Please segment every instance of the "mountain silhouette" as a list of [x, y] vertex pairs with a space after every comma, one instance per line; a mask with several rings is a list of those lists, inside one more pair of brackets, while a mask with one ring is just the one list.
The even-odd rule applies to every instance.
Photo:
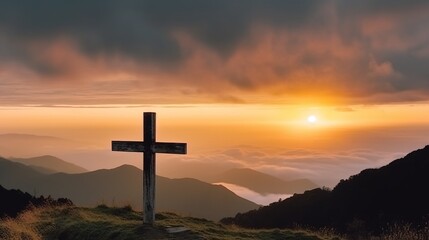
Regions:
[[[0, 184], [10, 188], [17, 188], [31, 193], [49, 195], [53, 197], [68, 197], [78, 206], [94, 206], [102, 203], [110, 205], [124, 205], [129, 204], [137, 209], [141, 209], [142, 203], [142, 188], [143, 176], [142, 170], [130, 165], [125, 165], [112, 169], [104, 169], [90, 172], [75, 174], [58, 173], [52, 174], [43, 174], [22, 164], [8, 161], [4, 159], [0, 161]], [[213, 185], [194, 179], [173, 179], [157, 176], [156, 209], [160, 211], [172, 211], [186, 215], [214, 220], [218, 220], [226, 216], [233, 216], [239, 212], [243, 212], [260, 207], [254, 203], [240, 197], [222, 186]]]
[[429, 145], [424, 148], [413, 152], [400, 159], [396, 160], [385, 166], [378, 169], [366, 169], [346, 180], [342, 180], [332, 191], [325, 189], [314, 189], [301, 194], [296, 194], [292, 197], [279, 202], [272, 203], [268, 206], [242, 214], [238, 214], [233, 218], [225, 218], [221, 222], [255, 228], [275, 228], [292, 227], [297, 225], [318, 228], [332, 227], [340, 232], [348, 233], [356, 231], [378, 234], [390, 224], [401, 224], [406, 223], [418, 228], [423, 228], [429, 217], [429, 195], [427, 191], [429, 187]]
[[[7, 188], [18, 188], [43, 176], [43, 174], [32, 168], [23, 164], [17, 163], [0, 157], [0, 184]], [[32, 193], [32, 191], [28, 191]]]
[[39, 171], [43, 173], [54, 173], [58, 172], [69, 173], [82, 173], [87, 171], [86, 169], [53, 156], [47, 155], [42, 156], [29, 158], [8, 158], [12, 161], [21, 163], [25, 165], [30, 166]]
[[271, 193], [282, 194], [286, 194], [301, 193], [307, 190], [317, 188], [318, 186], [309, 180], [305, 179], [300, 179], [288, 181], [285, 181], [270, 175], [256, 171], [252, 169], [246, 168], [235, 168], [224, 172], [215, 177], [211, 182], [222, 182], [229, 183], [245, 187], [261, 194], [267, 194]]

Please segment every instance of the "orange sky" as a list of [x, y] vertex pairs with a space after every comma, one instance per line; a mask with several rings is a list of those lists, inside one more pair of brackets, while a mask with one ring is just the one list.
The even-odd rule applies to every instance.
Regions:
[[[9, 1], [0, 11], [0, 134], [15, 133], [55, 136], [75, 141], [78, 145], [51, 148], [45, 153], [29, 148], [20, 152], [4, 149], [2, 155], [54, 154], [90, 169], [118, 166], [126, 162], [140, 166], [140, 155], [110, 153], [110, 140], [141, 140], [142, 111], [155, 111], [158, 115], [158, 139], [165, 141], [186, 141], [191, 151], [187, 157], [161, 156], [158, 169], [161, 174], [186, 176], [186, 168], [205, 168], [250, 167], [282, 177], [308, 177], [328, 186], [342, 178], [368, 167], [381, 166], [394, 158], [428, 143], [429, 123], [429, 32], [427, 28], [429, 5], [426, 1], [336, 1], [235, 1], [195, 1], [156, 1], [95, 3], [90, 4], [50, 2], [20, 4]], [[312, 124], [306, 120], [312, 114], [319, 120]], [[180, 173], [169, 171], [182, 167]]]
[[[54, 136], [73, 141], [76, 145], [61, 145], [36, 151], [30, 146], [16, 151], [3, 152], [2, 156], [31, 156], [43, 154], [52, 154], [76, 163], [89, 169], [110, 168], [127, 163], [141, 167], [141, 154], [110, 152], [110, 140], [142, 140], [142, 111], [157, 111], [157, 137], [158, 141], [187, 142], [189, 147], [189, 154], [185, 156], [159, 155], [158, 173], [174, 177], [184, 177], [213, 169], [226, 169], [232, 167], [250, 167], [285, 178], [307, 177], [326, 185], [332, 186], [337, 180], [358, 172], [364, 168], [381, 166], [411, 150], [424, 146], [427, 142], [428, 125], [429, 115], [426, 104], [351, 106], [344, 107], [330, 106], [225, 104], [202, 104], [198, 105], [165, 105], [141, 107], [72, 108], [32, 107], [4, 108], [2, 112], [8, 112], [0, 120], [0, 133], [19, 133]], [[317, 117], [316, 123], [310, 123], [307, 119], [311, 114]]]

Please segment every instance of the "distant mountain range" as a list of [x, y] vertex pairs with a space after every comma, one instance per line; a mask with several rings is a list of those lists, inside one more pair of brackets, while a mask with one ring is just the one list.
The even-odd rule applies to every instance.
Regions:
[[56, 157], [48, 155], [43, 156], [28, 158], [9, 158], [9, 160], [23, 164], [29, 166], [38, 171], [42, 173], [56, 173], [60, 172], [67, 173], [80, 173], [87, 172], [87, 170], [81, 167], [71, 163], [65, 161]]
[[[66, 197], [72, 200], [76, 205], [85, 206], [94, 206], [101, 203], [119, 206], [129, 204], [137, 209], [141, 209], [142, 203], [142, 171], [134, 166], [124, 165], [114, 169], [106, 169], [76, 174], [59, 173], [49, 174], [44, 174], [26, 165], [0, 158], [0, 184], [8, 188], [17, 188], [35, 195], [50, 195], [55, 198]], [[258, 208], [258, 205], [245, 199], [239, 197], [224, 187], [210, 184], [193, 179], [173, 179], [157, 176], [156, 207], [158, 211], [172, 211], [186, 215], [214, 220], [218, 220], [226, 216], [233, 216], [239, 212], [243, 212]]]
[[316, 189], [300, 194], [296, 194], [292, 197], [243, 214], [238, 214], [233, 218], [225, 218], [221, 222], [255, 228], [280, 228], [297, 226], [305, 226], [315, 228], [333, 228], [340, 232], [379, 233], [390, 224], [399, 224], [408, 223], [417, 228], [425, 226], [429, 217], [429, 145], [424, 148], [413, 152], [403, 158], [396, 160], [385, 166], [378, 169], [367, 169], [356, 175], [352, 176], [348, 180], [343, 180], [331, 191], [327, 189]]
[[[38, 171], [45, 174], [62, 172], [67, 173], [82, 173], [88, 171], [77, 165], [65, 161], [54, 156], [62, 156], [67, 159], [71, 158], [75, 160], [74, 162], [93, 169], [97, 164], [90, 166], [86, 160], [91, 158], [87, 151], [84, 155], [75, 154], [85, 147], [90, 146], [80, 142], [76, 142], [66, 139], [56, 137], [25, 134], [9, 133], [11, 134], [0, 134], [0, 156], [7, 158], [10, 160], [22, 163], [29, 166]], [[193, 165], [181, 165], [177, 167], [164, 167], [164, 176], [186, 177], [195, 178], [208, 183], [229, 183], [247, 188], [262, 195], [271, 194], [286, 194], [301, 193], [307, 190], [319, 187], [308, 179], [283, 180], [262, 172], [247, 168], [237, 168], [224, 171], [226, 168], [216, 169], [211, 169], [205, 165], [199, 168]], [[165, 169], [174, 169], [174, 171], [169, 170], [165, 172]], [[47, 152], [53, 156], [46, 155]], [[94, 158], [99, 157], [95, 154]], [[104, 163], [109, 162], [107, 159]]]
[[262, 194], [268, 194], [272, 193], [277, 194], [286, 194], [301, 193], [307, 190], [313, 189], [318, 187], [316, 184], [307, 179], [300, 179], [288, 181], [285, 181], [270, 175], [256, 171], [252, 169], [246, 168], [236, 168], [229, 170], [222, 173], [213, 178], [212, 182], [222, 182], [229, 183], [241, 186]]

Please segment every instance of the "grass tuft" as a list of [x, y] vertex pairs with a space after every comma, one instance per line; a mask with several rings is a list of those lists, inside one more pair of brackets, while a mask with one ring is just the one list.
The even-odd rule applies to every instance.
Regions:
[[7, 219], [2, 219], [0, 222], [0, 239], [17, 240], [40, 240], [43, 238], [42, 237], [34, 227], [28, 224], [26, 224], [25, 220], [20, 219], [16, 219], [6, 218]]
[[400, 224], [395, 224], [391, 226], [390, 226], [380, 238], [380, 239], [385, 240], [395, 240], [399, 239], [416, 240], [425, 240], [429, 239], [429, 224], [427, 224], [425, 228], [421, 229], [417, 229], [413, 228], [410, 224], [406, 224], [398, 225]]

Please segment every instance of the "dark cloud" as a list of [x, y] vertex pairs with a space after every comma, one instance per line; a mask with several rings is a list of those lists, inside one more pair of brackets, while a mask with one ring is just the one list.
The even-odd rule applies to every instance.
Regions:
[[179, 29], [187, 32], [217, 51], [224, 54], [231, 52], [241, 41], [247, 37], [251, 26], [256, 23], [272, 26], [298, 28], [303, 26], [312, 21], [312, 19], [320, 17], [318, 13], [321, 2], [313, 0], [293, 1], [272, 0], [262, 1], [255, 0], [245, 1], [231, 1], [227, 0], [211, 1], [186, 0], [182, 1], [176, 1], [162, 0], [160, 1], [141, 1], [141, 8], [144, 13], [144, 17], [150, 21], [153, 25], [162, 27], [169, 30]]
[[391, 54], [393, 55], [389, 58], [392, 59], [392, 64], [396, 66], [397, 71], [401, 73], [403, 77], [399, 80], [393, 82], [395, 89], [401, 90], [420, 89], [429, 89], [429, 68], [426, 66], [429, 66], [429, 56], [426, 57], [414, 56], [411, 54]]
[[[177, 62], [180, 57], [180, 50], [175, 40], [170, 37], [168, 32], [151, 25], [145, 21], [142, 13], [135, 7], [136, 3], [129, 1], [122, 2], [108, 1], [75, 2], [61, 1], [44, 1], [40, 2], [28, 1], [10, 1], [2, 4], [0, 11], [0, 30], [11, 39], [23, 45], [33, 41], [51, 41], [61, 37], [66, 37], [76, 41], [81, 51], [91, 57], [95, 57], [101, 54], [109, 56], [122, 55], [139, 60], [146, 60], [157, 63], [167, 64], [171, 62]], [[45, 69], [49, 70], [45, 65], [39, 68], [43, 74]], [[15, 51], [19, 51], [22, 46], [17, 45]]]
[[[154, 81], [173, 86], [185, 86], [204, 96], [208, 94], [217, 95], [213, 99], [247, 102], [247, 98], [239, 93], [264, 92], [269, 96], [285, 97], [311, 91], [361, 101], [368, 99], [374, 100], [378, 94], [393, 94], [405, 91], [429, 91], [427, 65], [429, 61], [429, 33], [426, 29], [429, 18], [429, 2], [421, 0], [372, 1], [308, 0], [236, 0], [200, 1], [196, 0], [120, 1], [107, 0], [81, 1], [40, 1], [18, 0], [3, 2], [0, 11], [0, 78], [5, 68], [20, 66], [18, 72], [33, 71], [26, 79], [36, 78], [40, 80], [82, 79], [90, 82], [97, 73], [114, 74], [127, 71], [141, 82]], [[422, 94], [414, 98], [421, 99]], [[227, 92], [232, 89], [238, 92]]]
[[336, 1], [339, 19], [345, 19], [339, 25], [341, 30], [340, 34], [348, 41], [360, 42], [362, 45], [362, 50], [370, 54], [370, 58], [377, 58], [380, 64], [385, 63], [389, 63], [394, 73], [387, 76], [373, 76], [373, 81], [384, 80], [389, 86], [385, 89], [375, 89], [381, 92], [399, 92], [411, 90], [429, 90], [429, 72], [426, 67], [429, 63], [429, 53], [422, 53], [429, 47], [429, 31], [427, 31], [427, 24], [429, 20], [429, 2], [422, 0], [395, 0], [395, 1], [383, 0], [377, 1], [365, 0], [363, 1]]
[[182, 56], [176, 41], [171, 35], [173, 31], [185, 31], [215, 50], [221, 54], [231, 52], [246, 37], [250, 27], [254, 22], [281, 26], [300, 27], [317, 15], [319, 1], [310, 0], [298, 1], [229, 1], [225, 0], [215, 1], [197, 1], [193, 0], [177, 1], [99, 1], [81, 2], [47, 1], [37, 2], [25, 1], [11, 1], [3, 3], [0, 12], [0, 24], [2, 31], [17, 40], [23, 41], [36, 39], [41, 40], [51, 39], [63, 35], [76, 39], [83, 51], [90, 55], [95, 54], [122, 54], [135, 58], [149, 59], [153, 61], [163, 61], [176, 60]]
[[345, 14], [360, 15], [360, 16], [369, 15], [390, 14], [394, 13], [403, 14], [408, 11], [413, 11], [417, 9], [421, 9], [423, 5], [424, 6], [428, 7], [429, 3], [424, 0], [380, 0], [374, 1], [370, 0], [354, 1], [346, 1], [336, 0], [336, 4], [341, 11]]

